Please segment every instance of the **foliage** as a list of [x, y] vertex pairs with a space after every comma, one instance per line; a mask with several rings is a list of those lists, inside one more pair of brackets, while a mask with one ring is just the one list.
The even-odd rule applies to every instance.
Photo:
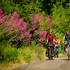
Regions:
[[43, 56], [44, 58], [44, 53], [45, 51], [43, 47], [40, 46], [43, 46], [38, 43], [42, 42], [40, 43], [46, 42], [46, 38], [49, 30], [52, 29], [53, 32], [55, 36], [56, 36], [60, 39], [61, 43], [62, 53], [64, 52], [64, 46], [62, 42], [62, 39], [66, 31], [66, 30], [70, 30], [70, 9], [69, 7], [70, 5], [68, 0], [56, 0], [58, 1], [54, 0], [0, 0], [0, 45], [1, 43], [0, 48], [0, 63], [2, 60], [2, 62], [4, 61], [9, 62], [13, 61], [14, 63], [17, 59], [18, 61], [20, 56], [21, 56], [25, 62], [29, 62], [35, 58], [35, 59], [37, 58], [42, 59]]
[[26, 21], [28, 19], [29, 20], [32, 14], [32, 12], [39, 13], [45, 12], [41, 10], [42, 2], [44, 0], [37, 1], [39, 0], [19, 0], [21, 1], [17, 0], [1, 0], [0, 3], [0, 8], [2, 8], [3, 9], [5, 14], [8, 14], [13, 12], [16, 11], [22, 16], [25, 16]]
[[[54, 29], [55, 33], [57, 33], [58, 32], [59, 34], [62, 34], [63, 37], [63, 34], [66, 32], [66, 30], [69, 30], [70, 29], [70, 20], [69, 21], [70, 17], [69, 17], [69, 13], [68, 12], [69, 11], [69, 8], [65, 9], [62, 7], [62, 5], [61, 5], [59, 7], [55, 5], [54, 5], [54, 8], [52, 9], [53, 10], [53, 13], [52, 13], [52, 22], [54, 26], [53, 26], [53, 29]], [[53, 20], [55, 20], [53, 21]], [[62, 34], [62, 33], [64, 33]], [[54, 10], [55, 10], [55, 11]], [[68, 10], [68, 11], [67, 10]], [[55, 19], [56, 18], [56, 19]]]
[[[19, 53], [17, 49], [13, 47], [12, 48], [10, 44], [3, 44], [4, 42], [2, 44], [0, 43], [1, 44], [0, 49], [0, 63], [5, 63], [5, 64], [10, 62], [13, 61], [11, 62], [16, 62], [17, 58], [18, 60], [17, 56], [18, 58], [18, 53]], [[5, 48], [5, 46], [6, 46], [6, 47]]]
[[[24, 45], [20, 48], [18, 48], [18, 49], [13, 46], [11, 46], [11, 45], [4, 42], [3, 42], [1, 43], [0, 44], [1, 44], [0, 49], [0, 63], [6, 64], [12, 62], [14, 63], [19, 61], [20, 63], [21, 60], [26, 62], [27, 63], [37, 60], [42, 60], [45, 56], [44, 57], [45, 50], [41, 45], [37, 44], [34, 42], [30, 43], [32, 44], [28, 46], [24, 46]], [[3, 44], [4, 43], [6, 44]], [[5, 48], [5, 46], [6, 46], [6, 47]]]
[[[35, 12], [31, 18], [31, 19], [30, 23], [29, 21], [25, 21], [25, 18], [24, 17], [20, 17], [20, 14], [16, 13], [18, 12], [13, 12], [11, 15], [11, 13], [7, 15], [4, 15], [2, 9], [0, 9], [1, 12], [0, 15], [1, 13], [0, 17], [0, 21], [1, 25], [0, 26], [5, 28], [1, 29], [3, 30], [3, 32], [7, 34], [7, 39], [9, 36], [9, 39], [10, 37], [9, 42], [12, 41], [16, 42], [15, 41], [17, 42], [19, 41], [26, 40], [28, 42], [30, 42], [35, 39], [36, 36], [40, 36], [39, 37], [37, 40], [39, 40], [41, 34], [42, 35], [43, 35], [45, 36], [41, 36], [40, 42], [41, 41], [44, 41], [46, 39], [46, 34], [47, 34], [45, 30], [47, 29], [45, 25], [46, 25], [46, 23], [50, 25], [48, 26], [50, 28], [49, 26], [51, 26], [50, 24], [52, 23], [50, 21], [52, 20], [48, 18], [50, 17], [47, 18], [40, 14], [35, 14]], [[43, 37], [45, 39], [43, 40], [41, 40]], [[44, 27], [44, 29], [41, 28]], [[6, 36], [5, 37], [6, 39]]]
[[28, 63], [28, 62], [32, 62], [36, 60], [41, 60], [46, 57], [44, 56], [45, 52], [45, 48], [43, 48], [43, 46], [39, 44], [35, 44], [37, 43], [33, 41], [31, 44], [31, 45], [23, 47], [25, 46], [22, 46], [22, 48], [18, 49], [20, 53], [19, 52], [19, 57], [22, 57], [24, 61]]

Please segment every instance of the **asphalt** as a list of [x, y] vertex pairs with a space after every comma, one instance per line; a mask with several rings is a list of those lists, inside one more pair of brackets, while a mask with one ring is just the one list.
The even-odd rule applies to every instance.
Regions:
[[61, 56], [58, 58], [54, 58], [54, 60], [50, 60], [46, 59], [41, 61], [36, 61], [38, 62], [26, 64], [16, 68], [12, 69], [13, 70], [70, 70], [70, 62], [67, 57], [68, 56]]

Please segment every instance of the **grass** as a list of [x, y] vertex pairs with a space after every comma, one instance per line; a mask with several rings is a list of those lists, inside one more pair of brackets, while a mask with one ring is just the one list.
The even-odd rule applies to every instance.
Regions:
[[19, 63], [23, 61], [26, 63], [32, 62], [37, 60], [41, 60], [45, 58], [45, 49], [42, 45], [38, 44], [36, 44], [33, 42], [32, 41], [31, 45], [25, 46], [23, 45], [22, 47], [18, 48], [18, 49], [14, 47], [9, 44], [6, 45], [6, 47], [3, 43], [1, 47], [0, 45], [0, 64], [9, 64], [10, 62], [15, 63]]
[[44, 59], [45, 55], [44, 57], [45, 52], [45, 48], [42, 47], [44, 46], [38, 45], [30, 45], [26, 47], [22, 46], [22, 48], [18, 49], [20, 51], [19, 56], [21, 56], [26, 63], [32, 62], [37, 60], [41, 60]]

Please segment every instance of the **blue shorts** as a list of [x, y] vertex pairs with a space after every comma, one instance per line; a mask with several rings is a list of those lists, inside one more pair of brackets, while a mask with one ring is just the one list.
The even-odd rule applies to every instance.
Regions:
[[55, 49], [57, 47], [58, 48], [57, 51], [60, 52], [61, 52], [61, 49], [60, 44], [55, 44]]

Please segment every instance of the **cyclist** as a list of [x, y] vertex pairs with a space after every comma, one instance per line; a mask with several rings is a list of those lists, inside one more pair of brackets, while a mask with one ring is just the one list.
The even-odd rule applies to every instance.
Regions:
[[55, 47], [54, 49], [55, 53], [55, 57], [57, 55], [58, 58], [58, 55], [61, 50], [60, 43], [60, 39], [59, 41], [58, 37], [55, 37], [54, 41]]
[[47, 43], [49, 44], [53, 44], [54, 38], [55, 37], [54, 34], [53, 35], [51, 30], [47, 37]]
[[47, 56], [49, 56], [49, 49], [50, 51], [49, 47], [51, 46], [52, 52], [52, 56], [54, 56], [54, 45], [53, 40], [54, 42], [54, 36], [55, 38], [54, 33], [53, 35], [51, 29], [50, 32], [47, 37], [47, 47], [48, 51], [47, 52]]
[[65, 39], [65, 52], [66, 50], [66, 49], [69, 45], [70, 47], [70, 34], [69, 30], [67, 30], [63, 38], [63, 44]]

